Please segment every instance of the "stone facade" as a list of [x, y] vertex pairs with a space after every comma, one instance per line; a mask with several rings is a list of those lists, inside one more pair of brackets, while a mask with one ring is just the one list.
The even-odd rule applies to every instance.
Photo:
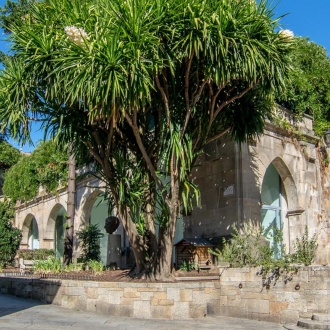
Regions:
[[48, 303], [53, 303], [68, 308], [83, 310], [107, 315], [133, 317], [151, 319], [155, 318], [160, 319], [181, 319], [202, 318], [208, 315], [218, 314], [220, 290], [219, 281], [193, 282], [169, 283], [148, 283], [106, 282], [39, 279], [17, 278], [8, 278], [0, 277], [0, 287], [1, 293], [12, 294], [20, 297], [39, 300]]
[[[316, 235], [319, 247], [315, 264], [330, 265], [330, 225], [328, 220], [330, 215], [330, 185], [328, 169], [322, 166], [320, 140], [313, 134], [311, 118], [305, 117], [298, 123], [288, 111], [281, 110], [279, 114], [281, 121], [274, 124], [267, 122], [264, 134], [254, 141], [244, 143], [240, 146], [227, 138], [220, 139], [207, 146], [192, 171], [192, 180], [201, 188], [201, 202], [182, 220], [178, 221], [177, 232], [174, 243], [183, 238], [205, 238], [213, 242], [231, 234], [233, 224], [239, 228], [250, 222], [256, 227], [264, 225], [262, 215], [266, 204], [263, 199], [263, 189], [266, 178], [271, 179], [274, 172], [280, 180], [278, 190], [278, 204], [276, 208], [271, 205], [266, 205], [269, 212], [278, 212], [278, 221], [283, 229], [284, 243], [289, 251], [293, 251], [296, 238], [301, 237], [307, 225], [311, 236]], [[23, 231], [23, 237], [21, 248], [31, 248], [30, 242], [32, 219], [36, 220], [39, 233], [38, 248], [56, 248], [56, 220], [60, 211], [65, 213], [67, 200], [67, 188], [62, 188], [54, 195], [47, 195], [40, 191], [40, 197], [16, 207], [15, 225]], [[92, 220], [95, 203], [102, 192], [102, 184], [90, 175], [77, 182], [76, 193], [76, 211], [74, 227], [76, 233]], [[121, 225], [116, 234], [121, 235], [121, 245], [122, 253], [128, 250], [128, 240]], [[79, 256], [79, 243], [75, 240], [74, 256]], [[271, 188], [268, 184], [266, 193], [271, 194]], [[273, 174], [268, 176], [270, 167]], [[123, 260], [122, 266], [129, 264]], [[102, 215], [102, 219], [103, 223], [106, 216]], [[324, 154], [330, 154], [329, 150]]]
[[312, 266], [301, 268], [297, 273], [293, 274], [291, 281], [285, 281], [286, 277], [283, 273], [276, 283], [271, 282], [268, 290], [263, 284], [262, 276], [258, 274], [260, 268], [226, 268], [220, 269], [220, 280], [206, 281], [189, 281], [170, 283], [105, 282], [22, 278], [0, 277], [0, 293], [11, 294], [25, 298], [36, 299], [46, 303], [52, 303], [68, 308], [83, 310], [108, 315], [144, 318], [181, 319], [202, 318], [208, 315], [219, 315], [246, 318], [269, 321], [279, 323], [296, 323], [300, 317], [311, 317], [313, 313], [318, 312], [330, 313], [330, 267]]
[[330, 264], [330, 229], [328, 221], [330, 208], [328, 200], [329, 188], [327, 184], [329, 175], [322, 166], [320, 159], [319, 145], [320, 141], [315, 136], [312, 130], [312, 118], [306, 117], [300, 122], [294, 122], [294, 118], [289, 116], [287, 112], [282, 112], [288, 116], [286, 122], [291, 129], [280, 128], [278, 124], [266, 123], [265, 131], [258, 139], [239, 145], [231, 140], [224, 138], [218, 140], [208, 147], [200, 158], [192, 173], [192, 180], [200, 187], [201, 193], [200, 205], [196, 206], [184, 220], [184, 237], [201, 237], [212, 240], [230, 235], [233, 223], [237, 228], [241, 228], [246, 224], [251, 222], [254, 227], [262, 226], [262, 210], [264, 206], [262, 191], [267, 171], [271, 166], [280, 179], [278, 208], [267, 206], [277, 212], [284, 236], [284, 243], [289, 251], [293, 251], [296, 239], [301, 237], [308, 225], [310, 237], [315, 234], [317, 238], [319, 247], [317, 253], [316, 264]]
[[296, 323], [299, 318], [304, 317], [310, 318], [314, 312], [325, 313], [330, 313], [330, 267], [313, 266], [301, 268], [297, 274], [293, 274], [291, 280], [287, 281], [285, 275], [280, 276], [279, 280], [275, 282], [271, 281], [269, 289], [263, 286], [262, 276], [257, 274], [260, 269], [252, 268], [244, 268], [240, 269], [234, 268], [223, 269], [221, 273], [220, 282], [220, 315], [246, 318], [269, 321], [279, 323]]

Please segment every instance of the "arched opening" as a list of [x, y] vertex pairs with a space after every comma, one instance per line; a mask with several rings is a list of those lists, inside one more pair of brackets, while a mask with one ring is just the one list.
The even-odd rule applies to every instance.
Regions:
[[[110, 209], [108, 200], [105, 199], [101, 190], [94, 190], [86, 199], [82, 211], [80, 226], [77, 230], [79, 231], [88, 224], [97, 225], [98, 227], [104, 235], [100, 242], [101, 261], [105, 266], [118, 267], [118, 268], [125, 267], [131, 263], [130, 260], [131, 255], [130, 251], [127, 247], [129, 246], [125, 231], [121, 223], [115, 232], [110, 235], [107, 233], [104, 227], [106, 218], [110, 216], [115, 216], [114, 210]], [[125, 252], [122, 256], [122, 251]]]
[[261, 199], [262, 203], [261, 216], [261, 224], [264, 232], [263, 233], [264, 237], [268, 240], [270, 244], [274, 249], [274, 257], [277, 258], [281, 256], [281, 242], [276, 241], [279, 231], [284, 231], [284, 220], [287, 208], [287, 203], [285, 191], [281, 177], [273, 164], [270, 164], [267, 169], [264, 176], [261, 191]]
[[105, 223], [105, 219], [109, 216], [109, 206], [108, 201], [102, 198], [102, 196], [97, 196], [95, 200], [91, 209], [90, 219], [89, 223], [92, 225], [97, 225], [101, 232], [104, 236], [100, 239], [100, 256], [101, 260], [104, 265], [108, 265], [108, 256], [109, 244], [108, 239], [109, 241], [108, 235], [105, 230], [104, 227]]
[[35, 249], [39, 249], [40, 245], [39, 244], [39, 230], [37, 222], [33, 214], [28, 214], [25, 219], [23, 223], [22, 231], [22, 235], [21, 248], [25, 248], [33, 250]]
[[30, 225], [28, 237], [28, 243], [29, 249], [33, 250], [35, 249], [39, 249], [39, 234], [38, 225], [35, 218], [33, 216], [33, 218]]
[[54, 245], [55, 251], [55, 255], [58, 259], [59, 258], [63, 257], [64, 253], [64, 248], [65, 228], [66, 220], [65, 211], [64, 207], [61, 207], [56, 216], [55, 221], [54, 240], [55, 244]]

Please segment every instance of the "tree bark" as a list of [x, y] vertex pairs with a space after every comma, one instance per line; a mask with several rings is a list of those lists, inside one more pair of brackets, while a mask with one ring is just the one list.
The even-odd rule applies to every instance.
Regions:
[[64, 259], [63, 261], [64, 267], [72, 262], [73, 250], [73, 238], [74, 226], [75, 206], [76, 186], [75, 188], [76, 166], [76, 162], [75, 157], [73, 153], [72, 144], [70, 144], [69, 149], [68, 175], [68, 188], [67, 211], [67, 216], [65, 229], [64, 252]]

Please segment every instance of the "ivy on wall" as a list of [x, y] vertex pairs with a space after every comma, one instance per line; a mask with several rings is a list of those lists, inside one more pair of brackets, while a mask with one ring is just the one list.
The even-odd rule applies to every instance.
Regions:
[[42, 186], [48, 192], [54, 192], [61, 184], [65, 184], [67, 180], [67, 166], [68, 156], [66, 151], [61, 149], [52, 141], [45, 142], [42, 142], [29, 156], [22, 155], [18, 162], [6, 172], [3, 189], [3, 193], [14, 201], [26, 201], [32, 199], [38, 195], [39, 186]]

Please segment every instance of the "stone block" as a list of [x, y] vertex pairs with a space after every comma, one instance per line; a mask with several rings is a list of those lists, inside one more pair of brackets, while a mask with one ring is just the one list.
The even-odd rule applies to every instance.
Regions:
[[189, 313], [189, 317], [192, 318], [202, 318], [206, 316], [207, 316], [207, 308], [206, 304], [190, 304]]
[[151, 306], [151, 318], [156, 319], [171, 319], [172, 317], [172, 306]]
[[188, 319], [190, 315], [189, 312], [190, 303], [186, 302], [174, 302], [174, 304], [172, 308], [172, 315], [173, 319]]
[[180, 290], [180, 301], [185, 302], [193, 301], [192, 300], [192, 291], [190, 290]]
[[88, 299], [86, 305], [86, 311], [91, 312], [97, 312], [97, 301], [93, 299]]
[[280, 315], [280, 323], [284, 324], [287, 323], [291, 323], [296, 324], [300, 316], [298, 311], [287, 310], [283, 310]]
[[258, 299], [250, 299], [246, 301], [246, 307], [249, 313], [255, 313], [268, 314], [269, 312], [269, 302], [268, 300]]
[[164, 291], [159, 291], [161, 292], [156, 292], [153, 297], [153, 299], [161, 300], [163, 299], [167, 299], [167, 293]]
[[235, 307], [245, 308], [248, 303], [253, 299], [249, 300], [241, 299], [240, 297], [236, 297], [230, 296], [232, 297], [228, 297], [227, 304], [230, 307], [234, 306]]
[[229, 307], [223, 308], [221, 310], [221, 314], [222, 312], [226, 313], [222, 315], [224, 315], [232, 317], [245, 318], [247, 318], [248, 314], [247, 309], [245, 308], [233, 307]]
[[61, 304], [64, 308], [74, 309], [78, 309], [79, 303], [79, 301], [80, 297], [76, 295], [72, 296], [66, 295], [62, 297]]
[[151, 312], [151, 306], [149, 301], [134, 301], [133, 304], [133, 317], [150, 319], [152, 317]]
[[109, 304], [108, 309], [108, 314], [113, 316], [124, 317], [133, 317], [133, 306], [129, 306], [117, 305]]
[[139, 299], [141, 294], [142, 293], [135, 290], [130, 290], [128, 291], [124, 290], [123, 297], [126, 298], [134, 298]]
[[270, 302], [269, 305], [269, 310], [270, 314], [275, 315], [279, 315], [283, 310], [287, 309], [288, 303], [286, 302]]
[[[158, 301], [157, 305], [160, 306], [170, 306], [174, 305], [174, 301], [170, 299], [165, 299], [167, 300], [158, 300]], [[153, 306], [156, 304], [152, 304]]]
[[167, 288], [166, 293], [167, 291], [167, 299], [170, 300], [176, 301], [180, 301], [180, 289], [178, 288]]
[[150, 301], [152, 298], [154, 294], [152, 291], [150, 292], [141, 291], [140, 294], [140, 298], [141, 300], [145, 300]]
[[133, 305], [134, 301], [138, 300], [135, 298], [136, 299], [132, 298], [123, 298], [125, 297], [121, 298], [120, 304], [122, 305], [126, 305], [128, 306]]
[[119, 291], [115, 290], [117, 291], [111, 291], [108, 293], [107, 300], [110, 304], [120, 304], [122, 301], [123, 295], [123, 291]]
[[85, 287], [85, 293], [87, 298], [92, 299], [96, 299], [98, 297], [98, 293], [97, 288], [93, 287], [89, 288], [88, 286], [86, 289]]

